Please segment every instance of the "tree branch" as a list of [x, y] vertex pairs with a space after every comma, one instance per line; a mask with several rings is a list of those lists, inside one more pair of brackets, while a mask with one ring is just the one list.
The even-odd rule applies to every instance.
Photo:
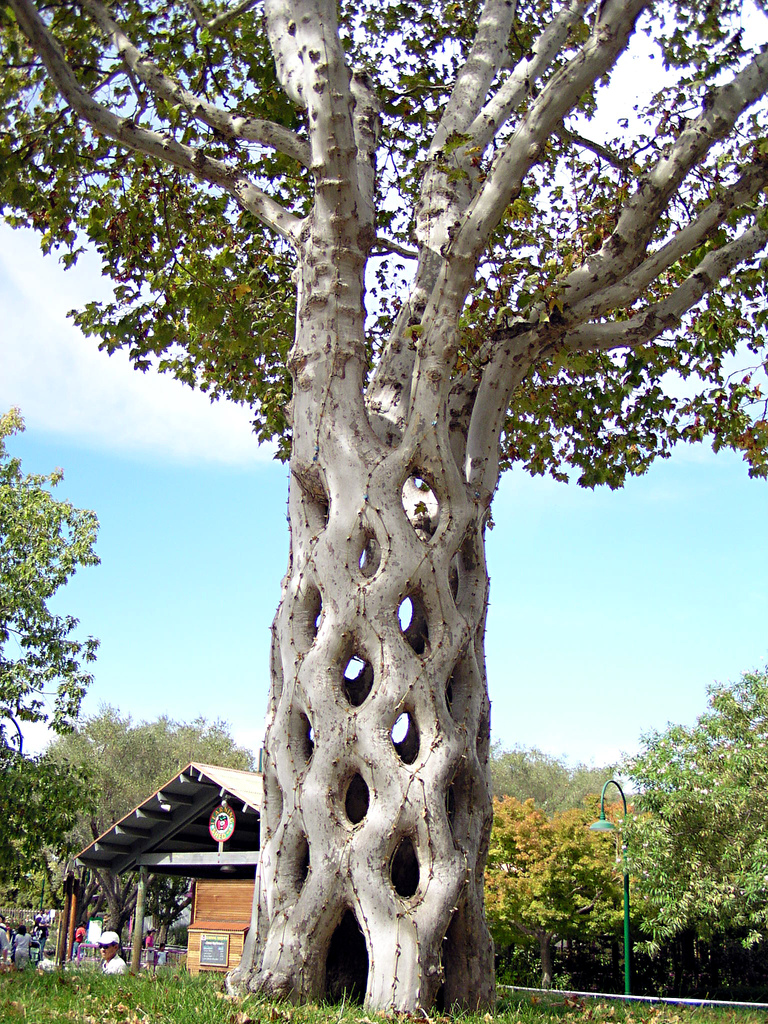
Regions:
[[622, 173], [626, 171], [630, 163], [629, 159], [621, 159], [606, 146], [588, 139], [570, 130], [563, 124], [556, 130], [556, 134], [563, 142], [577, 145], [593, 153], [604, 160]]
[[419, 255], [418, 251], [409, 249], [395, 241], [381, 236], [376, 236], [374, 243], [374, 249], [378, 249], [385, 252], [390, 252], [401, 256], [406, 259], [418, 259]]
[[239, 16], [254, 7], [260, 0], [243, 0], [229, 11], [224, 11], [207, 22], [203, 26], [214, 32], [221, 28]]
[[535, 84], [551, 65], [564, 44], [572, 26], [581, 20], [590, 4], [582, 0], [571, 0], [570, 4], [561, 9], [534, 43], [531, 52], [520, 60], [497, 92], [479, 112], [467, 130], [474, 146], [486, 147], [511, 115], [530, 94]]
[[516, 12], [517, 3], [506, 0], [485, 0], [478, 24], [477, 31], [469, 55], [458, 75], [430, 148], [430, 157], [437, 153], [452, 134], [465, 132], [473, 122], [486, 98], [491, 85], [508, 52], [508, 40]]
[[573, 108], [584, 93], [600, 76], [607, 72], [627, 45], [634, 29], [635, 19], [650, 0], [604, 0], [599, 26], [575, 57], [552, 77], [532, 104], [512, 138], [497, 157], [483, 187], [473, 203], [451, 246], [449, 257], [459, 263], [466, 261], [473, 267], [478, 257], [511, 200], [518, 194], [525, 176], [538, 159], [548, 138]]
[[171, 164], [223, 189], [265, 224], [295, 244], [302, 223], [244, 177], [219, 160], [208, 157], [199, 149], [184, 145], [161, 133], [139, 127], [128, 118], [120, 118], [92, 98], [80, 85], [68, 64], [58, 43], [40, 17], [31, 0], [8, 0], [21, 28], [41, 58], [53, 83], [77, 116], [86, 122], [96, 131], [132, 149]]
[[692, 121], [676, 140], [667, 156], [660, 159], [642, 179], [636, 192], [623, 208], [613, 232], [600, 249], [569, 276], [562, 287], [567, 306], [572, 306], [614, 281], [637, 262], [646, 248], [659, 217], [690, 170], [698, 164], [706, 153], [732, 129], [739, 116], [763, 95], [768, 87], [768, 51], [758, 55], [730, 81], [711, 94], [700, 116]]
[[409, 404], [416, 353], [412, 341], [406, 337], [407, 330], [419, 323], [443, 263], [441, 252], [450, 239], [449, 231], [468, 207], [477, 179], [477, 169], [472, 166], [464, 146], [450, 156], [450, 162], [466, 172], [466, 178], [450, 183], [445, 172], [438, 166], [447, 160], [442, 148], [452, 134], [466, 131], [479, 111], [497, 72], [504, 63], [510, 29], [515, 16], [516, 4], [500, 0], [486, 0], [479, 20], [477, 33], [468, 57], [459, 74], [430, 146], [427, 166], [422, 182], [419, 201], [416, 207], [416, 236], [419, 246], [419, 260], [409, 297], [401, 309], [368, 389], [367, 402], [373, 427], [386, 443], [393, 443], [402, 433]]
[[183, 107], [191, 116], [204, 123], [228, 139], [239, 139], [260, 144], [278, 151], [307, 167], [310, 161], [309, 145], [294, 133], [280, 125], [265, 120], [233, 115], [191, 92], [163, 73], [155, 63], [144, 56], [110, 15], [106, 8], [97, 0], [79, 0], [82, 7], [91, 15], [98, 26], [112, 41], [126, 65], [146, 86], [154, 95], [168, 102]]
[[353, 124], [356, 152], [357, 179], [360, 196], [360, 218], [363, 226], [375, 231], [376, 212], [374, 202], [376, 171], [376, 157], [381, 130], [380, 105], [376, 95], [366, 75], [354, 73], [352, 77], [351, 92], [354, 99]]
[[571, 351], [602, 350], [637, 347], [654, 339], [667, 330], [677, 328], [685, 314], [724, 277], [731, 272], [741, 263], [753, 257], [768, 245], [768, 231], [755, 225], [731, 242], [708, 254], [688, 277], [665, 299], [646, 308], [627, 320], [587, 324], [570, 333], [565, 339], [565, 346]]
[[708, 205], [700, 215], [680, 230], [664, 245], [640, 264], [629, 274], [613, 285], [603, 289], [569, 310], [576, 320], [583, 322], [603, 315], [612, 309], [631, 305], [660, 274], [705, 241], [710, 234], [724, 221], [729, 214], [750, 200], [762, 189], [768, 186], [768, 161], [761, 160], [748, 166], [734, 185], [725, 190], [722, 196]]

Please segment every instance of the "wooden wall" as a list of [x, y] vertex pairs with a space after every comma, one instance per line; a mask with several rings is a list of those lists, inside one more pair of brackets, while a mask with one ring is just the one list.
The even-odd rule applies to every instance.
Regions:
[[[187, 968], [193, 975], [203, 971], [225, 972], [237, 966], [241, 958], [245, 939], [250, 923], [254, 886], [254, 880], [196, 880], [195, 891], [188, 934]], [[228, 961], [226, 966], [217, 967], [200, 964], [201, 935], [207, 934], [229, 935]]]
[[191, 923], [193, 927], [196, 920], [229, 922], [240, 921], [247, 927], [250, 922], [255, 880], [204, 880], [200, 879], [196, 881]]

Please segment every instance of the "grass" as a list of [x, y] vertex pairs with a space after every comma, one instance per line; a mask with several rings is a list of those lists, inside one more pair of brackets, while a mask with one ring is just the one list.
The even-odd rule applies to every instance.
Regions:
[[750, 1024], [765, 1023], [764, 1011], [611, 1004], [605, 1001], [575, 1001], [553, 994], [545, 999], [516, 995], [501, 999], [495, 1014], [433, 1016], [425, 1020], [423, 1015], [388, 1016], [375, 1014], [355, 1005], [328, 1006], [276, 1003], [251, 995], [241, 1002], [225, 996], [221, 976], [203, 975], [194, 978], [182, 972], [136, 977], [106, 977], [94, 972], [36, 973], [35, 971], [0, 973], [0, 1024], [186, 1024], [380, 1024], [408, 1024], [412, 1021], [434, 1024], [579, 1024], [588, 1020], [594, 1024]]

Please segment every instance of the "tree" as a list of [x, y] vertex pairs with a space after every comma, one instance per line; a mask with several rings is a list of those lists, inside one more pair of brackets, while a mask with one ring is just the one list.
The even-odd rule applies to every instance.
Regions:
[[[489, 706], [483, 648], [488, 586], [483, 537], [500, 472], [509, 465], [616, 487], [683, 438], [741, 450], [754, 476], [768, 474], [768, 420], [761, 417], [758, 373], [729, 374], [728, 358], [741, 343], [748, 362], [760, 363], [763, 351], [766, 147], [759, 104], [768, 83], [768, 54], [751, 47], [765, 21], [755, 8], [756, 30], [741, 31], [742, 4], [733, 0], [488, 0], [467, 6], [448, 0], [241, 0], [114, 0], [6, 0], [3, 17], [2, 197], [10, 223], [32, 225], [72, 263], [87, 235], [116, 285], [114, 302], [89, 304], [75, 319], [109, 351], [126, 347], [138, 369], [159, 368], [218, 397], [250, 403], [260, 438], [276, 438], [290, 465], [290, 555], [274, 633], [265, 764], [264, 841], [253, 926], [234, 984], [300, 997], [321, 997], [341, 955], [375, 1009], [428, 1009], [438, 997], [473, 1005], [493, 1002], [493, 948], [483, 915], [483, 875], [492, 815], [489, 758]], [[638, 28], [654, 37], [668, 72], [645, 108], [600, 120], [613, 69]], [[403, 715], [410, 731], [393, 742], [391, 729]]]
[[[8, 455], [6, 439], [25, 429], [18, 409], [0, 415], [0, 798], [7, 841], [0, 844], [0, 878], [9, 879], [44, 863], [43, 849], [47, 844], [60, 848], [77, 812], [78, 790], [83, 780], [64, 763], [55, 764], [45, 755], [25, 757], [23, 727], [25, 723], [46, 723], [59, 735], [73, 729], [84, 693], [92, 678], [84, 667], [94, 661], [99, 641], [76, 639], [77, 618], [52, 613], [48, 603], [79, 567], [99, 564], [94, 549], [98, 524], [95, 513], [75, 509], [70, 503], [55, 499], [50, 490], [62, 480], [62, 470], [46, 475], [24, 475], [19, 460]], [[52, 710], [48, 711], [48, 698], [53, 697]]]
[[146, 895], [145, 912], [158, 927], [156, 941], [157, 945], [167, 942], [168, 930], [179, 917], [184, 909], [192, 904], [191, 879], [178, 877], [155, 875], [148, 886]]
[[507, 946], [511, 942], [535, 942], [539, 949], [542, 971], [542, 987], [550, 988], [553, 976], [552, 948], [554, 943], [568, 937], [590, 938], [614, 932], [622, 919], [622, 887], [619, 881], [614, 848], [588, 829], [596, 814], [595, 808], [559, 812], [549, 819], [530, 799], [522, 803], [512, 796], [494, 801], [494, 817], [486, 877], [488, 918], [494, 940]]
[[615, 772], [615, 766], [592, 767], [581, 763], [571, 768], [562, 760], [537, 749], [518, 746], [511, 750], [503, 750], [499, 742], [492, 746], [490, 764], [494, 797], [513, 796], [522, 803], [531, 798], [541, 810], [548, 814], [558, 811], [581, 807], [585, 798], [591, 794], [599, 793], [603, 785]]
[[[58, 738], [50, 748], [49, 757], [52, 762], [75, 766], [89, 779], [89, 789], [83, 792], [83, 808], [69, 837], [69, 846], [76, 851], [83, 849], [193, 760], [243, 770], [253, 770], [253, 754], [236, 744], [226, 723], [218, 721], [211, 723], [201, 718], [189, 723], [174, 721], [163, 715], [155, 721], [134, 723], [131, 717], [106, 704], [96, 715], [85, 718], [72, 733]], [[81, 903], [82, 914], [100, 912], [105, 903], [108, 926], [119, 933], [135, 908], [138, 876], [131, 874], [121, 877], [106, 869], [93, 869]], [[184, 902], [176, 888], [150, 875], [151, 902], [167, 918], [175, 905], [180, 912]]]
[[745, 673], [735, 684], [710, 686], [709, 709], [690, 727], [675, 725], [643, 737], [643, 750], [625, 766], [636, 790], [637, 820], [630, 821], [627, 834], [632, 878], [636, 881], [638, 905], [651, 950], [657, 950], [664, 940], [689, 929], [708, 940], [717, 932], [744, 928], [749, 945], [768, 936], [768, 838], [764, 829], [768, 808], [768, 672]]

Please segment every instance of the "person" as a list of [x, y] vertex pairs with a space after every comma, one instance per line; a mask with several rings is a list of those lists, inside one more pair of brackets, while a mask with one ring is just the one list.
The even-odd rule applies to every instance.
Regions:
[[14, 937], [12, 951], [12, 958], [17, 970], [21, 970], [27, 967], [30, 962], [30, 951], [31, 935], [27, 933], [26, 925], [20, 924]]
[[84, 925], [80, 924], [75, 931], [71, 957], [72, 960], [79, 960], [79, 950], [86, 937], [86, 930]]
[[35, 916], [35, 926], [33, 930], [33, 939], [37, 940], [39, 944], [40, 958], [44, 956], [49, 931], [48, 926], [44, 919], [43, 915], [39, 914]]
[[144, 946], [147, 950], [154, 948], [155, 938], [155, 928], [149, 928], [144, 940]]
[[121, 975], [127, 973], [127, 965], [120, 954], [119, 937], [117, 933], [113, 931], [105, 931], [100, 935], [99, 944], [102, 955], [102, 972], [109, 975]]
[[6, 923], [6, 919], [4, 915], [0, 915], [0, 964], [7, 963], [10, 952], [10, 942], [8, 934], [8, 928]]

